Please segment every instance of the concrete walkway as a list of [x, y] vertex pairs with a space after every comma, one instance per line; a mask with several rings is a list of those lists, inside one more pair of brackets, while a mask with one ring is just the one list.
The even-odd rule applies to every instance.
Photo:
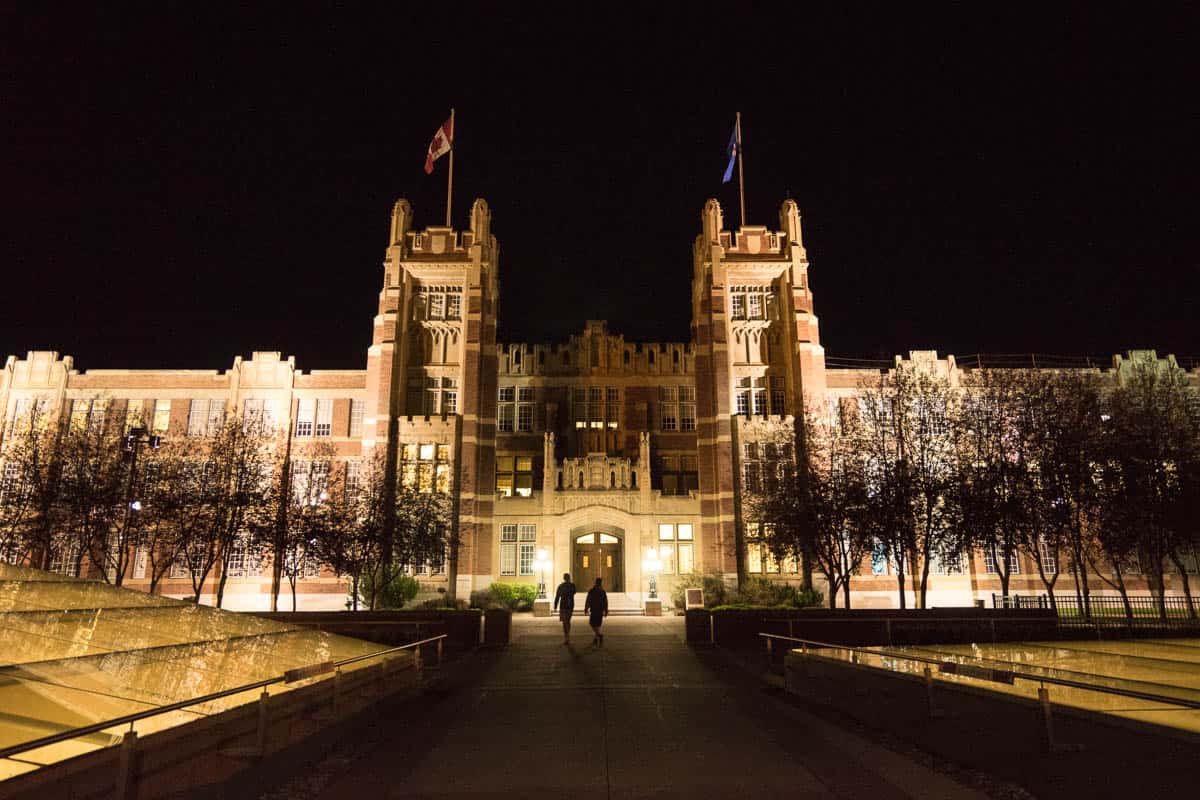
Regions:
[[513, 641], [509, 648], [484, 654], [470, 664], [469, 679], [453, 680], [413, 718], [380, 719], [356, 752], [309, 797], [445, 798], [560, 797], [581, 800], [596, 798], [768, 798], [867, 797], [976, 798], [983, 797], [937, 773], [767, 695], [757, 681], [710, 652], [693, 650], [684, 643], [682, 618], [608, 618], [604, 648], [591, 648], [591, 630], [577, 619], [572, 644], [564, 647], [558, 621], [519, 616], [514, 622]]

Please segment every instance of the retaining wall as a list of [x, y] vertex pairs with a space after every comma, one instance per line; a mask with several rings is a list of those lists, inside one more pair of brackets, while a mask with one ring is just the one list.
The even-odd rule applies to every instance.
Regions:
[[1050, 609], [987, 609], [965, 607], [916, 610], [833, 609], [691, 610], [686, 612], [687, 641], [692, 644], [712, 644], [738, 650], [763, 649], [764, 643], [758, 634], [766, 632], [823, 642], [856, 646], [1044, 640], [1056, 638], [1057, 616]]
[[307, 627], [387, 645], [396, 646], [442, 634], [446, 635], [445, 647], [452, 651], [469, 651], [478, 647], [482, 639], [484, 612], [477, 610], [422, 610], [418, 611], [353, 611], [256, 613], [255, 615], [285, 624]]
[[1195, 786], [1195, 766], [1200, 760], [1200, 736], [1170, 728], [1071, 707], [1053, 705], [1055, 687], [1050, 687], [1054, 749], [1050, 749], [1041, 704], [1035, 699], [994, 692], [978, 687], [935, 681], [932, 692], [934, 715], [930, 714], [929, 696], [921, 676], [894, 672], [790, 651], [785, 662], [786, 689], [809, 707], [839, 719], [849, 717], [865, 727], [882, 732], [966, 768], [977, 769], [1023, 786], [1037, 797], [1173, 797]]
[[[265, 701], [253, 702], [181, 725], [55, 763], [0, 783], [0, 798], [7, 800], [43, 800], [68, 797], [72, 800], [101, 800], [135, 798], [142, 800], [170, 797], [210, 797], [218, 795], [221, 785], [273, 757], [361, 713], [381, 699], [417, 693], [421, 678], [420, 662], [410, 654], [398, 654], [377, 665], [350, 670], [318, 682], [274, 695]], [[260, 714], [264, 724], [260, 734]]]

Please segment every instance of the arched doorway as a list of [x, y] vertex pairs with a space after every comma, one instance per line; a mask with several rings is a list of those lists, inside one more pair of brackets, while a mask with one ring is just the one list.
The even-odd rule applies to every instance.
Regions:
[[574, 581], [581, 591], [587, 591], [599, 577], [606, 591], [613, 592], [624, 592], [623, 555], [623, 543], [619, 537], [610, 533], [598, 532], [576, 535], [572, 544], [573, 554], [572, 560]]

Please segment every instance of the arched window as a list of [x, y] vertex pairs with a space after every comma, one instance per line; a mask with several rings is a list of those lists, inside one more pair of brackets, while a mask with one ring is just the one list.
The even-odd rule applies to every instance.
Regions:
[[614, 470], [610, 474], [610, 488], [616, 488], [616, 475]]
[[563, 487], [563, 474], [562, 470], [558, 470], [557, 475], [557, 489], [562, 491]]
[[623, 361], [625, 365], [630, 365], [630, 353], [628, 350], [624, 350]]
[[585, 484], [584, 483], [584, 474], [582, 470], [578, 474], [578, 488], [584, 488]]
[[521, 363], [522, 354], [520, 349], [514, 349], [512, 355], [512, 361], [513, 365], [519, 367]]
[[630, 486], [633, 490], [637, 488], [637, 471], [630, 471]]
[[648, 363], [652, 365], [655, 363], [655, 352], [652, 348], [647, 351], [648, 359]]

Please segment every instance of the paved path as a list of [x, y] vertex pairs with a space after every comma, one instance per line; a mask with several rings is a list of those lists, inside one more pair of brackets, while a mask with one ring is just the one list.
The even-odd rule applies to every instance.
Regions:
[[425, 798], [665, 798], [815, 798], [836, 797], [905, 798], [977, 798], [981, 796], [920, 765], [807, 714], [764, 693], [758, 682], [711, 653], [686, 647], [681, 618], [608, 618], [604, 648], [591, 648], [591, 629], [577, 620], [572, 645], [564, 647], [556, 620], [515, 619], [511, 647], [479, 656], [471, 680], [452, 685], [412, 719], [381, 720], [360, 751], [321, 787], [318, 797]]

